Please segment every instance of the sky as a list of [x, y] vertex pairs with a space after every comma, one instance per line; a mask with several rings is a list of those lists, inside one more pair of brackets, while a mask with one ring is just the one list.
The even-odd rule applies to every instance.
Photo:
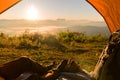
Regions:
[[99, 21], [103, 21], [103, 19], [101, 15], [87, 2], [84, 0], [23, 0], [16, 5], [11, 8], [0, 15], [0, 19], [26, 19], [35, 18], [40, 20], [49, 19], [56, 20], [54, 19], [59, 19], [76, 20], [86, 20]]

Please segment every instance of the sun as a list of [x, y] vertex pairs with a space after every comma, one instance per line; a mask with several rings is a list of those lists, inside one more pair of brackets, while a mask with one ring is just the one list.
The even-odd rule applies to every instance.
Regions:
[[29, 7], [26, 13], [26, 19], [29, 20], [37, 20], [38, 18], [38, 12], [37, 8], [33, 7], [35, 6], [30, 6], [32, 7]]

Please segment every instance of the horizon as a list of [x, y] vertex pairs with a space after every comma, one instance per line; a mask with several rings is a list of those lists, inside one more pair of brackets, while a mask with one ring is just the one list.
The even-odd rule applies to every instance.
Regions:
[[81, 19], [66, 19], [62, 18], [58, 18], [56, 19], [40, 19], [34, 20], [22, 19], [0, 19], [1, 20], [12, 20], [10, 21], [14, 20], [18, 20], [21, 21], [19, 20], [28, 21], [34, 22], [37, 21], [82, 21], [86, 22], [84, 21], [95, 22], [104, 22], [105, 24], [107, 23], [103, 20], [93, 20]]
[[103, 21], [91, 21], [85, 20], [87, 21], [83, 20], [39, 20], [35, 21], [27, 20], [21, 20], [19, 19], [15, 20], [11, 19], [13, 20], [0, 20], [0, 32], [2, 32], [12, 35], [18, 35], [22, 33], [26, 30], [28, 30], [33, 33], [35, 32], [42, 33], [56, 34], [57, 32], [64, 31], [69, 31], [67, 30], [74, 32], [82, 32], [89, 35], [94, 34], [105, 34], [103, 35], [109, 34], [108, 28], [105, 22]]

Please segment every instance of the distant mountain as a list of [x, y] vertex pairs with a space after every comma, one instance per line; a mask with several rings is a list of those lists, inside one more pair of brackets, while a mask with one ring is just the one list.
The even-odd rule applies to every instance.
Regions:
[[94, 35], [99, 34], [106, 35], [110, 35], [110, 33], [107, 26], [98, 27], [94, 26], [77, 26], [75, 27], [69, 27], [68, 29], [69, 31], [78, 32], [84, 33], [88, 35]]
[[[109, 35], [109, 31], [107, 26], [105, 22], [103, 21], [96, 21], [80, 20], [62, 20], [56, 19], [58, 20], [41, 20], [35, 21], [19, 20], [0, 20], [0, 30], [1, 32], [5, 32], [11, 34], [18, 34], [25, 31], [27, 29], [31, 30], [33, 31], [34, 29], [34, 33], [36, 31], [40, 32], [46, 30], [48, 30], [45, 32], [56, 32], [54, 33], [61, 31], [65, 31], [67, 30], [77, 32], [82, 32], [88, 35], [98, 34]], [[50, 31], [51, 30], [53, 31]]]

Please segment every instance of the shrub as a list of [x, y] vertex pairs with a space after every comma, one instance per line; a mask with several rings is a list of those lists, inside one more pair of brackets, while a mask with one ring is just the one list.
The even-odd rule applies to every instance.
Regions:
[[101, 42], [108, 41], [108, 36], [103, 35], [99, 34], [100, 35], [89, 36], [88, 38], [88, 42]]
[[83, 43], [87, 41], [87, 37], [84, 35], [86, 34], [80, 33], [74, 36], [76, 38], [74, 38], [76, 42], [77, 42], [80, 43], [78, 42]]
[[74, 40], [74, 33], [72, 32], [61, 32], [57, 34], [57, 38], [59, 41], [66, 42], [70, 42]]
[[71, 43], [69, 42], [75, 41], [79, 43], [93, 42], [100, 42], [107, 41], [108, 40], [108, 36], [99, 34], [100, 35], [96, 35], [86, 36], [85, 34], [76, 32], [61, 32], [57, 34], [57, 39], [62, 42], [67, 43]]
[[41, 48], [45, 46], [46, 44], [46, 48], [52, 48], [61, 49], [65, 49], [65, 45], [64, 47], [63, 43], [69, 45], [67, 44], [71, 44], [75, 45], [71, 42], [83, 43], [96, 42], [103, 42], [108, 41], [108, 36], [104, 36], [99, 34], [100, 35], [88, 36], [84, 35], [86, 34], [75, 32], [61, 32], [56, 35], [45, 35], [47, 36], [37, 33], [32, 33], [26, 32], [21, 35], [17, 36], [9, 36], [4, 33], [0, 33], [0, 47], [2, 48], [6, 47], [17, 48], [21, 48], [19, 49], [23, 48], [27, 49], [36, 48]]

